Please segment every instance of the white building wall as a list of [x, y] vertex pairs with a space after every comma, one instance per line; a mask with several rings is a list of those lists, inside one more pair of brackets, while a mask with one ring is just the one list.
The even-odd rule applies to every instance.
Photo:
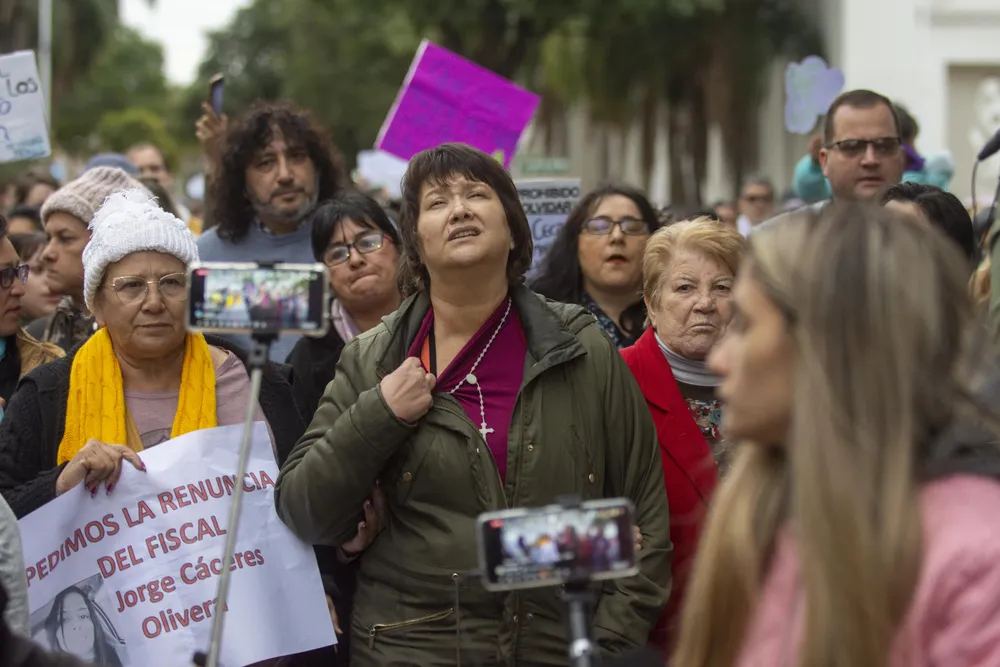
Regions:
[[[820, 22], [830, 64], [843, 69], [847, 89], [870, 88], [906, 105], [922, 127], [917, 147], [925, 154], [947, 150], [967, 161], [968, 147], [956, 146], [949, 111], [958, 102], [949, 90], [953, 67], [996, 68], [1000, 77], [1000, 0], [801, 0]], [[586, 189], [607, 177], [641, 185], [639, 131], [636, 127], [623, 138], [611, 131], [608, 165], [603, 164], [603, 137], [606, 131], [591, 124], [585, 109], [577, 108], [568, 115], [569, 157], [573, 174], [582, 178]], [[773, 178], [780, 193], [789, 187], [795, 163], [805, 154], [809, 137], [788, 134], [783, 123], [785, 63], [777, 63], [772, 73], [770, 91], [760, 110], [758, 128], [761, 149], [759, 171]], [[731, 196], [733, 184], [728, 182], [719, 132], [710, 132], [708, 176], [702, 192], [706, 202]], [[657, 144], [651, 197], [664, 204], [668, 196], [669, 168], [665, 114]], [[972, 166], [962, 164], [953, 187], [960, 196], [967, 197], [968, 183], [961, 180]], [[984, 168], [989, 179], [1000, 166], [1000, 158]], [[537, 153], [539, 142], [524, 152]]]

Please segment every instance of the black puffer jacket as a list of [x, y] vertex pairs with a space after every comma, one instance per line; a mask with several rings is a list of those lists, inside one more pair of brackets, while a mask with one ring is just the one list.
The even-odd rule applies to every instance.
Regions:
[[[0, 492], [20, 519], [56, 497], [56, 481], [65, 464], [57, 465], [57, 452], [65, 430], [65, 413], [69, 390], [71, 367], [77, 348], [64, 358], [37, 368], [24, 376], [7, 407], [4, 419], [0, 423]], [[259, 402], [275, 438], [280, 466], [306, 428], [293, 399], [291, 368], [282, 365], [270, 364], [265, 368]], [[206, 336], [209, 344], [232, 352], [246, 365], [248, 361], [247, 354], [243, 349], [221, 338]]]

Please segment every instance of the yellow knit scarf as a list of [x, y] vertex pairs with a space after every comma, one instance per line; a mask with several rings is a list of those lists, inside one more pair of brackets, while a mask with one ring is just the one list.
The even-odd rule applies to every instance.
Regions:
[[[72, 364], [64, 435], [59, 447], [57, 460], [59, 464], [70, 460], [92, 438], [108, 444], [123, 444], [138, 452], [144, 449], [125, 402], [121, 369], [107, 329], [102, 327], [78, 351]], [[216, 377], [209, 347], [202, 334], [187, 334], [178, 403], [170, 438], [175, 438], [193, 431], [217, 426], [216, 403]]]

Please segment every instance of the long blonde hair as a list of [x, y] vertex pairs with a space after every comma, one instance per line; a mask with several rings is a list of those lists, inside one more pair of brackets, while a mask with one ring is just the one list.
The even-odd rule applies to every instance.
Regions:
[[847, 205], [760, 229], [752, 237], [747, 269], [784, 314], [796, 349], [792, 423], [785, 447], [768, 447], [761, 443], [741, 443], [734, 467], [713, 501], [686, 600], [674, 667], [730, 667], [738, 656], [779, 532], [790, 529], [798, 546], [805, 623], [803, 637], [789, 636], [789, 649], [797, 647], [798, 658], [787, 667], [872, 667], [886, 664], [895, 632], [909, 605], [921, 564], [921, 528], [917, 500], [919, 480], [932, 436], [947, 426], [965, 395], [962, 358], [971, 314], [962, 257], [929, 226], [900, 221], [900, 215], [874, 207]]

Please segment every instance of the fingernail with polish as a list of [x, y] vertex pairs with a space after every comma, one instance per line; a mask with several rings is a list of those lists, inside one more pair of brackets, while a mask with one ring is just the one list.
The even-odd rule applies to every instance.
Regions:
[[366, 500], [364, 504], [364, 509], [367, 510], [371, 510], [372, 508], [372, 503], [370, 500]]
[[367, 524], [364, 522], [363, 521], [360, 525], [360, 529], [363, 530], [364, 530], [367, 528]]
[[98, 490], [98, 488], [96, 487], [91, 490], [91, 496], [95, 498]]
[[111, 494], [113, 487], [114, 489], [114, 485], [113, 483], [108, 485], [106, 490], [106, 494], [109, 495]]

